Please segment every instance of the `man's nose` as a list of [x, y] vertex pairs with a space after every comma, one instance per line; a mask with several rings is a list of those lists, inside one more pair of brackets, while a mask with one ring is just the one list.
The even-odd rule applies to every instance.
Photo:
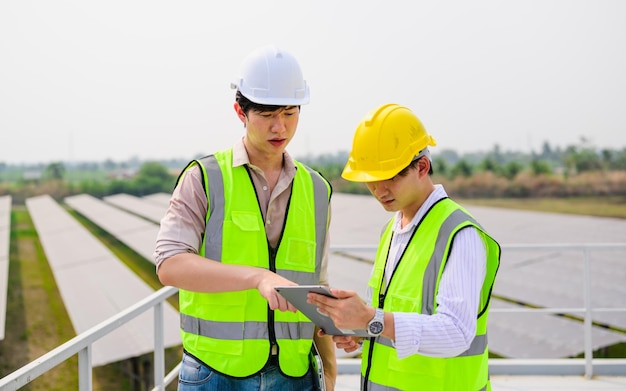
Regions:
[[271, 128], [272, 132], [279, 133], [285, 130], [286, 128], [284, 115], [279, 114], [272, 117], [272, 119]]
[[388, 192], [389, 189], [387, 185], [387, 181], [374, 181], [376, 182], [371, 182], [372, 190], [376, 193], [384, 193]]

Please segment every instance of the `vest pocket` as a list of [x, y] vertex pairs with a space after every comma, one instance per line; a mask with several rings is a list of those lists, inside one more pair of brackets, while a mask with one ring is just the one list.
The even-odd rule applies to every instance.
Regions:
[[233, 211], [230, 220], [225, 220], [224, 223], [222, 254], [222, 259], [230, 259], [229, 263], [246, 265], [260, 267], [265, 267], [266, 259], [260, 259], [259, 245], [267, 246], [266, 240], [260, 240], [264, 235], [262, 237], [261, 228], [257, 214], [243, 211]]
[[289, 268], [293, 270], [312, 273], [315, 272], [316, 260], [316, 243], [313, 241], [309, 241], [296, 238], [289, 238], [286, 244], [285, 263]]
[[387, 293], [385, 297], [385, 308], [393, 309], [393, 311], [410, 312], [418, 313], [420, 300], [416, 299], [416, 297], [404, 296], [392, 293]]
[[259, 231], [260, 227], [259, 226], [258, 216], [256, 213], [241, 211], [233, 211], [231, 216], [233, 224], [238, 228], [243, 231], [249, 231], [254, 232]]

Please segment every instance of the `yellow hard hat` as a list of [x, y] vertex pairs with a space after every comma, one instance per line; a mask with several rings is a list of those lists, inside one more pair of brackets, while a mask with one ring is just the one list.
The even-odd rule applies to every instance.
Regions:
[[356, 130], [350, 155], [342, 173], [344, 179], [355, 182], [370, 182], [390, 179], [410, 164], [414, 157], [419, 156], [421, 152], [429, 146], [436, 146], [436, 141], [425, 129], [419, 119], [406, 107], [395, 104], [385, 104], [370, 112], [362, 119]]

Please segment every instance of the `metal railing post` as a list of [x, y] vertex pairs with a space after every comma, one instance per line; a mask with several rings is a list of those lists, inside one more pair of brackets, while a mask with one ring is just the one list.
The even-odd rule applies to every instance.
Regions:
[[92, 344], [88, 344], [85, 348], [80, 350], [78, 353], [78, 365], [79, 387], [79, 391], [92, 391]]
[[154, 340], [155, 338], [154, 347], [154, 384], [156, 390], [164, 390], [165, 365], [164, 352], [164, 312], [163, 305], [165, 301], [157, 303], [154, 307]]
[[583, 252], [584, 256], [584, 272], [583, 279], [584, 305], [585, 309], [584, 324], [584, 346], [585, 368], [585, 377], [591, 379], [593, 375], [593, 356], [592, 333], [592, 312], [591, 265], [589, 246], [584, 246]]

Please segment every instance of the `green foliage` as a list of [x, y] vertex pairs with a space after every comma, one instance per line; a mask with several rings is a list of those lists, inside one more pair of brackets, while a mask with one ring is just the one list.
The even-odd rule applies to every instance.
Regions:
[[[593, 171], [603, 169], [603, 164], [600, 155], [589, 143], [585, 138], [581, 138], [581, 141], [579, 145], [568, 146], [563, 157], [563, 161], [565, 162], [566, 166], [570, 173], [579, 173], [587, 171]], [[611, 158], [611, 154], [605, 152], [603, 156], [606, 160]], [[607, 162], [610, 166], [610, 162]]]
[[448, 174], [449, 168], [447, 160], [446, 160], [442, 158], [433, 158], [432, 166], [433, 168], [433, 172], [440, 175], [447, 176]]
[[64, 178], [65, 168], [64, 164], [61, 162], [53, 162], [47, 166], [44, 172], [44, 178], [49, 179], [55, 180], [60, 180]]
[[482, 171], [494, 172], [495, 173], [500, 171], [500, 166], [498, 162], [493, 158], [489, 156], [488, 156], [480, 163], [479, 168], [479, 170]]
[[128, 191], [129, 193], [140, 196], [161, 192], [169, 192], [173, 187], [174, 182], [176, 178], [168, 172], [168, 170], [164, 166], [157, 162], [147, 162], [142, 165], [136, 177], [131, 181]]
[[550, 165], [547, 161], [539, 159], [535, 160], [533, 160], [530, 165], [532, 174], [535, 175], [547, 175], [552, 174], [552, 169]]
[[89, 183], [100, 191], [96, 195], [100, 196], [112, 194], [124, 193], [139, 196], [161, 192], [171, 192], [175, 182], [176, 176], [170, 173], [168, 169], [162, 163], [151, 161], [142, 164], [136, 173], [125, 174], [126, 177], [118, 177], [111, 179], [103, 186], [98, 183]]
[[101, 181], [86, 179], [88, 180], [81, 181], [75, 184], [71, 183], [69, 185], [71, 194], [78, 194], [85, 193], [90, 194], [96, 197], [102, 197], [106, 195], [112, 193], [109, 193], [107, 184], [103, 181]]
[[454, 178], [458, 176], [468, 177], [472, 175], [473, 171], [473, 168], [470, 163], [463, 159], [461, 159], [453, 166], [450, 172], [451, 179], [452, 178]]
[[140, 168], [138, 173], [137, 178], [151, 178], [159, 180], [164, 182], [172, 179], [172, 175], [168, 172], [167, 168], [160, 163], [152, 161], [150, 161], [143, 164]]
[[624, 150], [618, 151], [603, 151], [603, 164], [606, 169], [613, 170], [626, 170], [626, 148], [622, 149]]
[[321, 164], [314, 164], [309, 167], [317, 171], [323, 175], [326, 179], [333, 178], [337, 178], [341, 177], [341, 174], [343, 170], [343, 165], [336, 163], [330, 162], [325, 165]]
[[523, 166], [520, 162], [516, 161], [511, 161], [507, 163], [502, 167], [502, 175], [506, 178], [510, 180], [514, 178], [523, 170]]

